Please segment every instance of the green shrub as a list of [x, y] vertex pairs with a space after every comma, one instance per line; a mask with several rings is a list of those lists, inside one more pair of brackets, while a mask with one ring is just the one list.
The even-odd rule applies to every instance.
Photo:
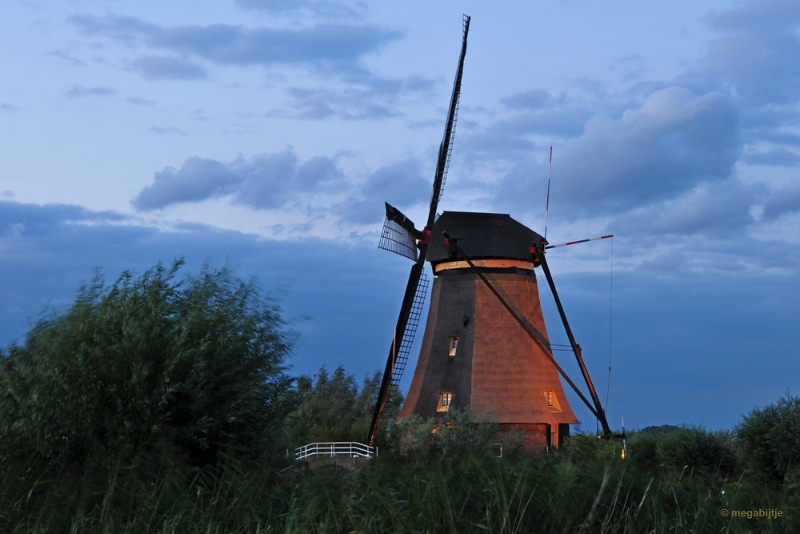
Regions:
[[525, 437], [518, 432], [513, 431], [501, 437], [497, 423], [486, 415], [475, 416], [469, 409], [464, 410], [452, 409], [446, 414], [441, 423], [430, 419], [426, 421], [416, 415], [401, 420], [387, 428], [386, 449], [395, 457], [417, 460], [436, 458], [461, 459], [471, 455], [481, 456], [498, 455], [501, 450], [504, 456], [515, 456], [521, 448]]
[[657, 440], [656, 451], [659, 461], [666, 467], [678, 470], [704, 471], [708, 473], [719, 472], [726, 474], [732, 473], [735, 468], [735, 459], [730, 445], [730, 441], [725, 434], [711, 432], [702, 428], [693, 427], [689, 428], [682, 428], [666, 434]]
[[127, 271], [109, 288], [98, 275], [89, 286], [82, 287], [76, 300], [67, 311], [38, 322], [28, 334], [22, 346], [11, 346], [8, 355], [0, 359], [0, 467], [20, 455], [26, 459], [36, 455], [46, 462], [63, 466], [83, 464], [92, 457], [101, 465], [124, 465], [159, 442], [164, 442], [187, 463], [199, 466], [214, 462], [220, 453], [253, 458], [276, 445], [287, 410], [291, 379], [284, 375], [282, 364], [293, 342], [274, 302], [259, 295], [254, 285], [234, 278], [229, 271], [204, 267], [199, 276], [181, 282], [174, 279], [183, 262], [178, 260], [169, 270], [159, 264], [136, 279]]
[[788, 391], [785, 396], [780, 397], [777, 402], [761, 409], [755, 408], [735, 427], [735, 438], [742, 448], [746, 461], [771, 479], [777, 482], [783, 481], [790, 469], [800, 466], [800, 397], [792, 397]]

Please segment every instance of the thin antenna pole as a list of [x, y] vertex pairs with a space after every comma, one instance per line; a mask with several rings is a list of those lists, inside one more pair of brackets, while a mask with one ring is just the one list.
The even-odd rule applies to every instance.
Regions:
[[553, 146], [550, 147], [549, 158], [548, 181], [546, 200], [546, 217], [544, 231], [544, 238], [546, 239], [547, 235], [547, 231], [549, 211], [550, 185], [551, 181], [552, 160], [553, 150]]
[[609, 312], [609, 354], [608, 377], [606, 401], [605, 409], [607, 413], [610, 391], [610, 387], [612, 368], [611, 364], [612, 348], [612, 337], [613, 329], [612, 331], [613, 319], [613, 257], [614, 259], [613, 250], [613, 237], [612, 235], [611, 244], [611, 255], [610, 278]]

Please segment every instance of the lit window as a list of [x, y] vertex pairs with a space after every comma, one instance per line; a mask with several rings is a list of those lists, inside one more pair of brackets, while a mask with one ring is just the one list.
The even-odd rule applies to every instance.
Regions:
[[554, 390], [545, 389], [543, 392], [548, 408], [553, 412], [559, 412], [561, 411], [559, 402]]
[[449, 356], [452, 357], [456, 356], [457, 349], [458, 343], [458, 337], [454, 336], [453, 335], [450, 339], [449, 352]]
[[437, 412], [447, 412], [449, 409], [452, 402], [452, 398], [453, 394], [449, 392], [444, 392], [439, 394], [439, 399], [437, 408]]

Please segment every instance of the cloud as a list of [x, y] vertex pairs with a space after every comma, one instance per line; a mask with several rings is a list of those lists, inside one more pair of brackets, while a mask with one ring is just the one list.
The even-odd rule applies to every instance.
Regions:
[[563, 103], [564, 98], [556, 99], [548, 92], [542, 89], [534, 89], [517, 93], [501, 99], [501, 104], [512, 109], [540, 109], [545, 107], [552, 108], [554, 105]]
[[595, 113], [582, 102], [570, 100], [563, 95], [554, 97], [546, 91], [538, 89], [527, 91], [513, 94], [502, 99], [501, 104], [513, 115], [495, 121], [482, 131], [469, 133], [458, 141], [458, 149], [467, 160], [487, 160], [496, 161], [500, 159], [517, 162], [529, 156], [534, 149], [536, 136], [565, 139], [582, 135], [587, 120]]
[[[640, 108], [626, 110], [618, 120], [602, 114], [589, 118], [581, 135], [568, 140], [557, 149], [557, 161], [554, 165], [553, 193], [560, 204], [569, 206], [575, 214], [598, 216], [611, 214], [670, 199], [691, 190], [702, 182], [720, 181], [729, 177], [739, 154], [741, 143], [737, 133], [737, 112], [727, 97], [716, 92], [697, 96], [684, 88], [672, 87], [652, 93]], [[497, 194], [497, 202], [523, 203], [522, 199], [517, 200], [519, 190], [530, 187], [531, 175], [521, 177], [518, 170], [508, 174], [503, 180]]]
[[[302, 336], [287, 364], [294, 366], [292, 373], [312, 373], [325, 363], [344, 362], [350, 372], [371, 374], [383, 366], [388, 337], [396, 317], [396, 300], [402, 293], [408, 266], [375, 247], [374, 242], [352, 245], [317, 239], [277, 241], [235, 231], [227, 231], [199, 224], [183, 225], [176, 231], [166, 231], [131, 221], [121, 224], [105, 222], [125, 218], [118, 214], [92, 211], [79, 206], [21, 204], [12, 202], [0, 202], [0, 249], [3, 255], [0, 273], [0, 347], [13, 340], [20, 340], [35, 319], [43, 317], [43, 307], [60, 310], [72, 302], [81, 283], [91, 280], [94, 270], [100, 267], [107, 281], [112, 282], [126, 269], [139, 274], [159, 261], [169, 264], [176, 258], [185, 257], [187, 265], [182, 274], [197, 274], [204, 261], [215, 267], [228, 266], [246, 280], [255, 275], [261, 290], [279, 298], [286, 317]], [[15, 224], [26, 225], [18, 237], [9, 234]], [[331, 276], [320, 276], [320, 264]], [[92, 221], [92, 224], [73, 224], [78, 221]], [[300, 320], [301, 316], [311, 316], [311, 320]], [[371, 327], [364, 329], [365, 319]]]
[[721, 35], [710, 43], [707, 56], [683, 76], [683, 81], [701, 90], [712, 88], [727, 87], [749, 103], [758, 105], [796, 102], [800, 93], [800, 62], [795, 58], [800, 57], [800, 37], [796, 30], [800, 20], [800, 4], [792, 0], [750, 0], [735, 8], [712, 13], [705, 20]]
[[[0, 235], [12, 233], [39, 236], [51, 233], [61, 226], [66, 224], [109, 221], [122, 221], [125, 217], [112, 211], [92, 211], [78, 205], [58, 204], [51, 204], [39, 205], [0, 200]], [[10, 198], [14, 196], [11, 191], [3, 191], [3, 196]]]
[[[422, 175], [419, 163], [416, 159], [408, 159], [379, 168], [360, 186], [359, 194], [352, 196], [349, 200], [335, 208], [336, 212], [344, 221], [357, 224], [368, 224], [381, 221], [385, 215], [384, 202], [388, 202], [396, 207], [405, 208], [429, 199], [432, 192], [431, 181], [425, 179]], [[417, 221], [419, 225], [425, 221]]]
[[70, 54], [67, 50], [61, 49], [57, 49], [50, 52], [49, 51], [49, 55], [55, 57], [65, 63], [75, 66], [81, 66], [86, 65], [86, 62], [75, 57]]
[[230, 193], [242, 180], [228, 166], [215, 160], [193, 157], [187, 159], [179, 170], [169, 166], [161, 171], [155, 173], [153, 183], [142, 190], [133, 201], [133, 205], [139, 210], [152, 210], [166, 207], [171, 204], [182, 202], [196, 202]]
[[777, 190], [772, 194], [765, 204], [762, 214], [762, 218], [766, 220], [774, 220], [785, 214], [800, 211], [800, 180], [795, 180]]
[[316, 15], [329, 18], [334, 17], [351, 17], [356, 15], [357, 11], [341, 2], [327, 1], [301, 0], [235, 0], [238, 5], [246, 9], [259, 10], [276, 14], [298, 12], [310, 12]]
[[[90, 279], [98, 266], [109, 283], [127, 269], [139, 274], [159, 261], [167, 263], [184, 256], [188, 263], [182, 273], [197, 274], [204, 261], [218, 267], [226, 264], [245, 280], [254, 274], [261, 289], [280, 297], [284, 315], [302, 335], [288, 362], [292, 375], [314, 373], [321, 365], [343, 363], [349, 372], [362, 376], [383, 366], [408, 273], [408, 263], [376, 247], [374, 242], [351, 245], [319, 239], [277, 241], [197, 224], [181, 226], [180, 231], [166, 231], [140, 224], [112, 224], [113, 214], [93, 212], [79, 206], [0, 203], [0, 247], [3, 251], [0, 273], [0, 344], [21, 339], [45, 306], [58, 311], [73, 302], [79, 285]], [[747, 254], [742, 253], [742, 239], [704, 245], [703, 250], [675, 249], [657, 260], [659, 271], [618, 269], [635, 243], [616, 238], [613, 307], [613, 377], [610, 412], [623, 414], [631, 427], [667, 422], [704, 424], [719, 428], [729, 427], [755, 403], [771, 402], [788, 386], [795, 388], [800, 371], [800, 361], [795, 356], [800, 334], [795, 325], [800, 308], [800, 285], [796, 284], [798, 251], [783, 244], [747, 238]], [[566, 273], [558, 271], [555, 251], [550, 264], [572, 327], [581, 344], [589, 371], [602, 389], [608, 366], [609, 299], [600, 289], [608, 286], [608, 273]], [[754, 271], [716, 270], [708, 273], [687, 269], [684, 261], [725, 266], [733, 260], [756, 265]], [[792, 268], [792, 276], [776, 275], [760, 263], [767, 257], [784, 262]], [[693, 404], [698, 408], [687, 421], [686, 406], [675, 406], [675, 399], [698, 393], [705, 395]], [[403, 383], [407, 387], [423, 332], [419, 330]], [[549, 325], [558, 324], [558, 317], [543, 292], [543, 308]], [[27, 223], [16, 239], [8, 233], [12, 225]], [[563, 333], [552, 327], [553, 343], [567, 342]], [[751, 388], [755, 380], [765, 389], [756, 395]], [[724, 354], [730, 365], [719, 366], [719, 354]], [[38, 221], [44, 222], [36, 233], [28, 231]], [[753, 365], [753, 354], [758, 354], [760, 365]], [[94, 224], [72, 224], [83, 219]]]
[[5, 103], [0, 103], [0, 111], [5, 112], [12, 112], [17, 110], [18, 109], [16, 106], [3, 102]]
[[165, 135], [179, 135], [183, 136], [188, 135], [186, 132], [176, 127], [164, 127], [152, 126], [149, 130], [150, 132]]
[[155, 104], [155, 101], [139, 97], [130, 97], [125, 99], [127, 100], [125, 101], [133, 105], [140, 106], [151, 106]]
[[199, 64], [177, 57], [151, 56], [145, 56], [132, 62], [132, 66], [134, 70], [142, 75], [146, 80], [162, 80], [166, 79], [185, 80], [207, 79], [208, 75], [207, 70]]
[[79, 98], [91, 96], [108, 97], [117, 94], [117, 91], [112, 88], [100, 86], [91, 87], [87, 87], [80, 85], [75, 85], [64, 93], [67, 98]]
[[[380, 96], [369, 90], [357, 90], [335, 91], [327, 88], [309, 89], [290, 87], [287, 92], [291, 100], [290, 104], [286, 107], [274, 109], [268, 112], [267, 116], [300, 118], [305, 119], [319, 120], [331, 117], [336, 117], [347, 120], [380, 119], [396, 116], [400, 113], [384, 103], [376, 103], [376, 96]], [[390, 101], [392, 98], [379, 98], [383, 102]]]
[[782, 149], [775, 149], [764, 152], [754, 153], [746, 153], [741, 156], [741, 161], [747, 164], [752, 165], [783, 166], [794, 167], [800, 165], [800, 157], [797, 153]]
[[229, 163], [196, 157], [188, 158], [179, 169], [168, 167], [154, 174], [154, 182], [142, 190], [132, 202], [137, 209], [147, 211], [164, 208], [172, 204], [183, 202], [196, 202], [231, 194], [233, 203], [244, 204], [259, 209], [279, 208], [288, 202], [295, 193], [325, 191], [343, 179], [343, 174], [333, 160], [325, 157], [314, 157], [300, 164], [296, 155], [290, 147], [284, 151], [272, 154], [265, 154], [246, 159], [241, 157]]
[[607, 226], [616, 232], [630, 236], [638, 235], [657, 236], [665, 235], [684, 236], [701, 235], [717, 239], [723, 239], [742, 235], [746, 227], [755, 222], [751, 212], [752, 206], [767, 193], [764, 184], [746, 184], [733, 179], [729, 179], [722, 182], [704, 183], [678, 197], [661, 202], [636, 208], [630, 212], [612, 218]]
[[377, 51], [389, 42], [399, 38], [401, 33], [369, 25], [337, 24], [326, 24], [294, 29], [217, 24], [198, 26], [163, 27], [131, 17], [112, 17], [99, 18], [86, 15], [72, 16], [72, 21], [84, 34], [106, 37], [126, 42], [140, 40], [152, 48], [176, 52], [224, 65], [251, 65], [272, 66], [277, 64], [314, 66], [335, 65], [341, 69], [357, 71], [359, 59], [363, 56]]
[[[327, 22], [311, 26], [291, 27], [246, 26], [225, 24], [170, 26], [162, 26], [131, 17], [76, 15], [70, 19], [84, 35], [106, 38], [125, 44], [127, 48], [143, 47], [152, 52], [127, 62], [130, 68], [148, 80], [198, 80], [209, 79], [209, 65], [270, 68], [297, 67], [310, 70], [326, 79], [339, 80], [339, 84], [326, 83], [317, 87], [288, 87], [288, 105], [266, 111], [267, 116], [313, 119], [336, 117], [350, 120], [377, 119], [394, 116], [399, 113], [391, 106], [400, 95], [416, 96], [433, 90], [436, 84], [434, 80], [418, 76], [394, 77], [377, 75], [363, 65], [364, 57], [378, 52], [388, 44], [403, 36], [400, 32], [375, 25], [331, 22], [331, 17], [323, 17]], [[249, 6], [280, 11], [291, 8], [289, 3], [253, 2]], [[329, 3], [307, 2], [298, 4], [297, 8], [321, 8]]]

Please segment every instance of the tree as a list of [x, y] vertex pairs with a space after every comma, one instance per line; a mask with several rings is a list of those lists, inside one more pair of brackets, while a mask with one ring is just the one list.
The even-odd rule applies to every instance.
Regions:
[[137, 278], [127, 271], [109, 288], [98, 274], [91, 284], [81, 287], [77, 300], [64, 312], [36, 323], [21, 346], [11, 346], [0, 362], [0, 463], [34, 455], [51, 464], [81, 466], [91, 458], [103, 463], [110, 457], [125, 462], [158, 444], [164, 444], [190, 465], [202, 466], [214, 462], [220, 453], [242, 457], [255, 457], [274, 446], [288, 411], [291, 379], [284, 374], [283, 362], [295, 336], [286, 326], [274, 301], [259, 294], [253, 281], [245, 282], [234, 277], [227, 269], [215, 270], [205, 265], [198, 277], [177, 281], [175, 276], [184, 263], [180, 259], [168, 269], [159, 263]]
[[[287, 420], [287, 432], [294, 445], [298, 446], [313, 442], [344, 441], [363, 442], [366, 438], [374, 409], [381, 378], [380, 372], [376, 372], [372, 377], [365, 377], [360, 391], [353, 375], [348, 375], [342, 365], [338, 365], [331, 375], [324, 366], [313, 377], [305, 376], [298, 377], [296, 391], [298, 404]], [[401, 394], [396, 393], [393, 398], [385, 420], [391, 421], [398, 411], [403, 399]]]
[[776, 482], [782, 482], [789, 471], [800, 466], [800, 397], [794, 397], [787, 391], [785, 396], [780, 397], [777, 402], [761, 409], [755, 408], [735, 427], [736, 440], [741, 446], [748, 462]]

